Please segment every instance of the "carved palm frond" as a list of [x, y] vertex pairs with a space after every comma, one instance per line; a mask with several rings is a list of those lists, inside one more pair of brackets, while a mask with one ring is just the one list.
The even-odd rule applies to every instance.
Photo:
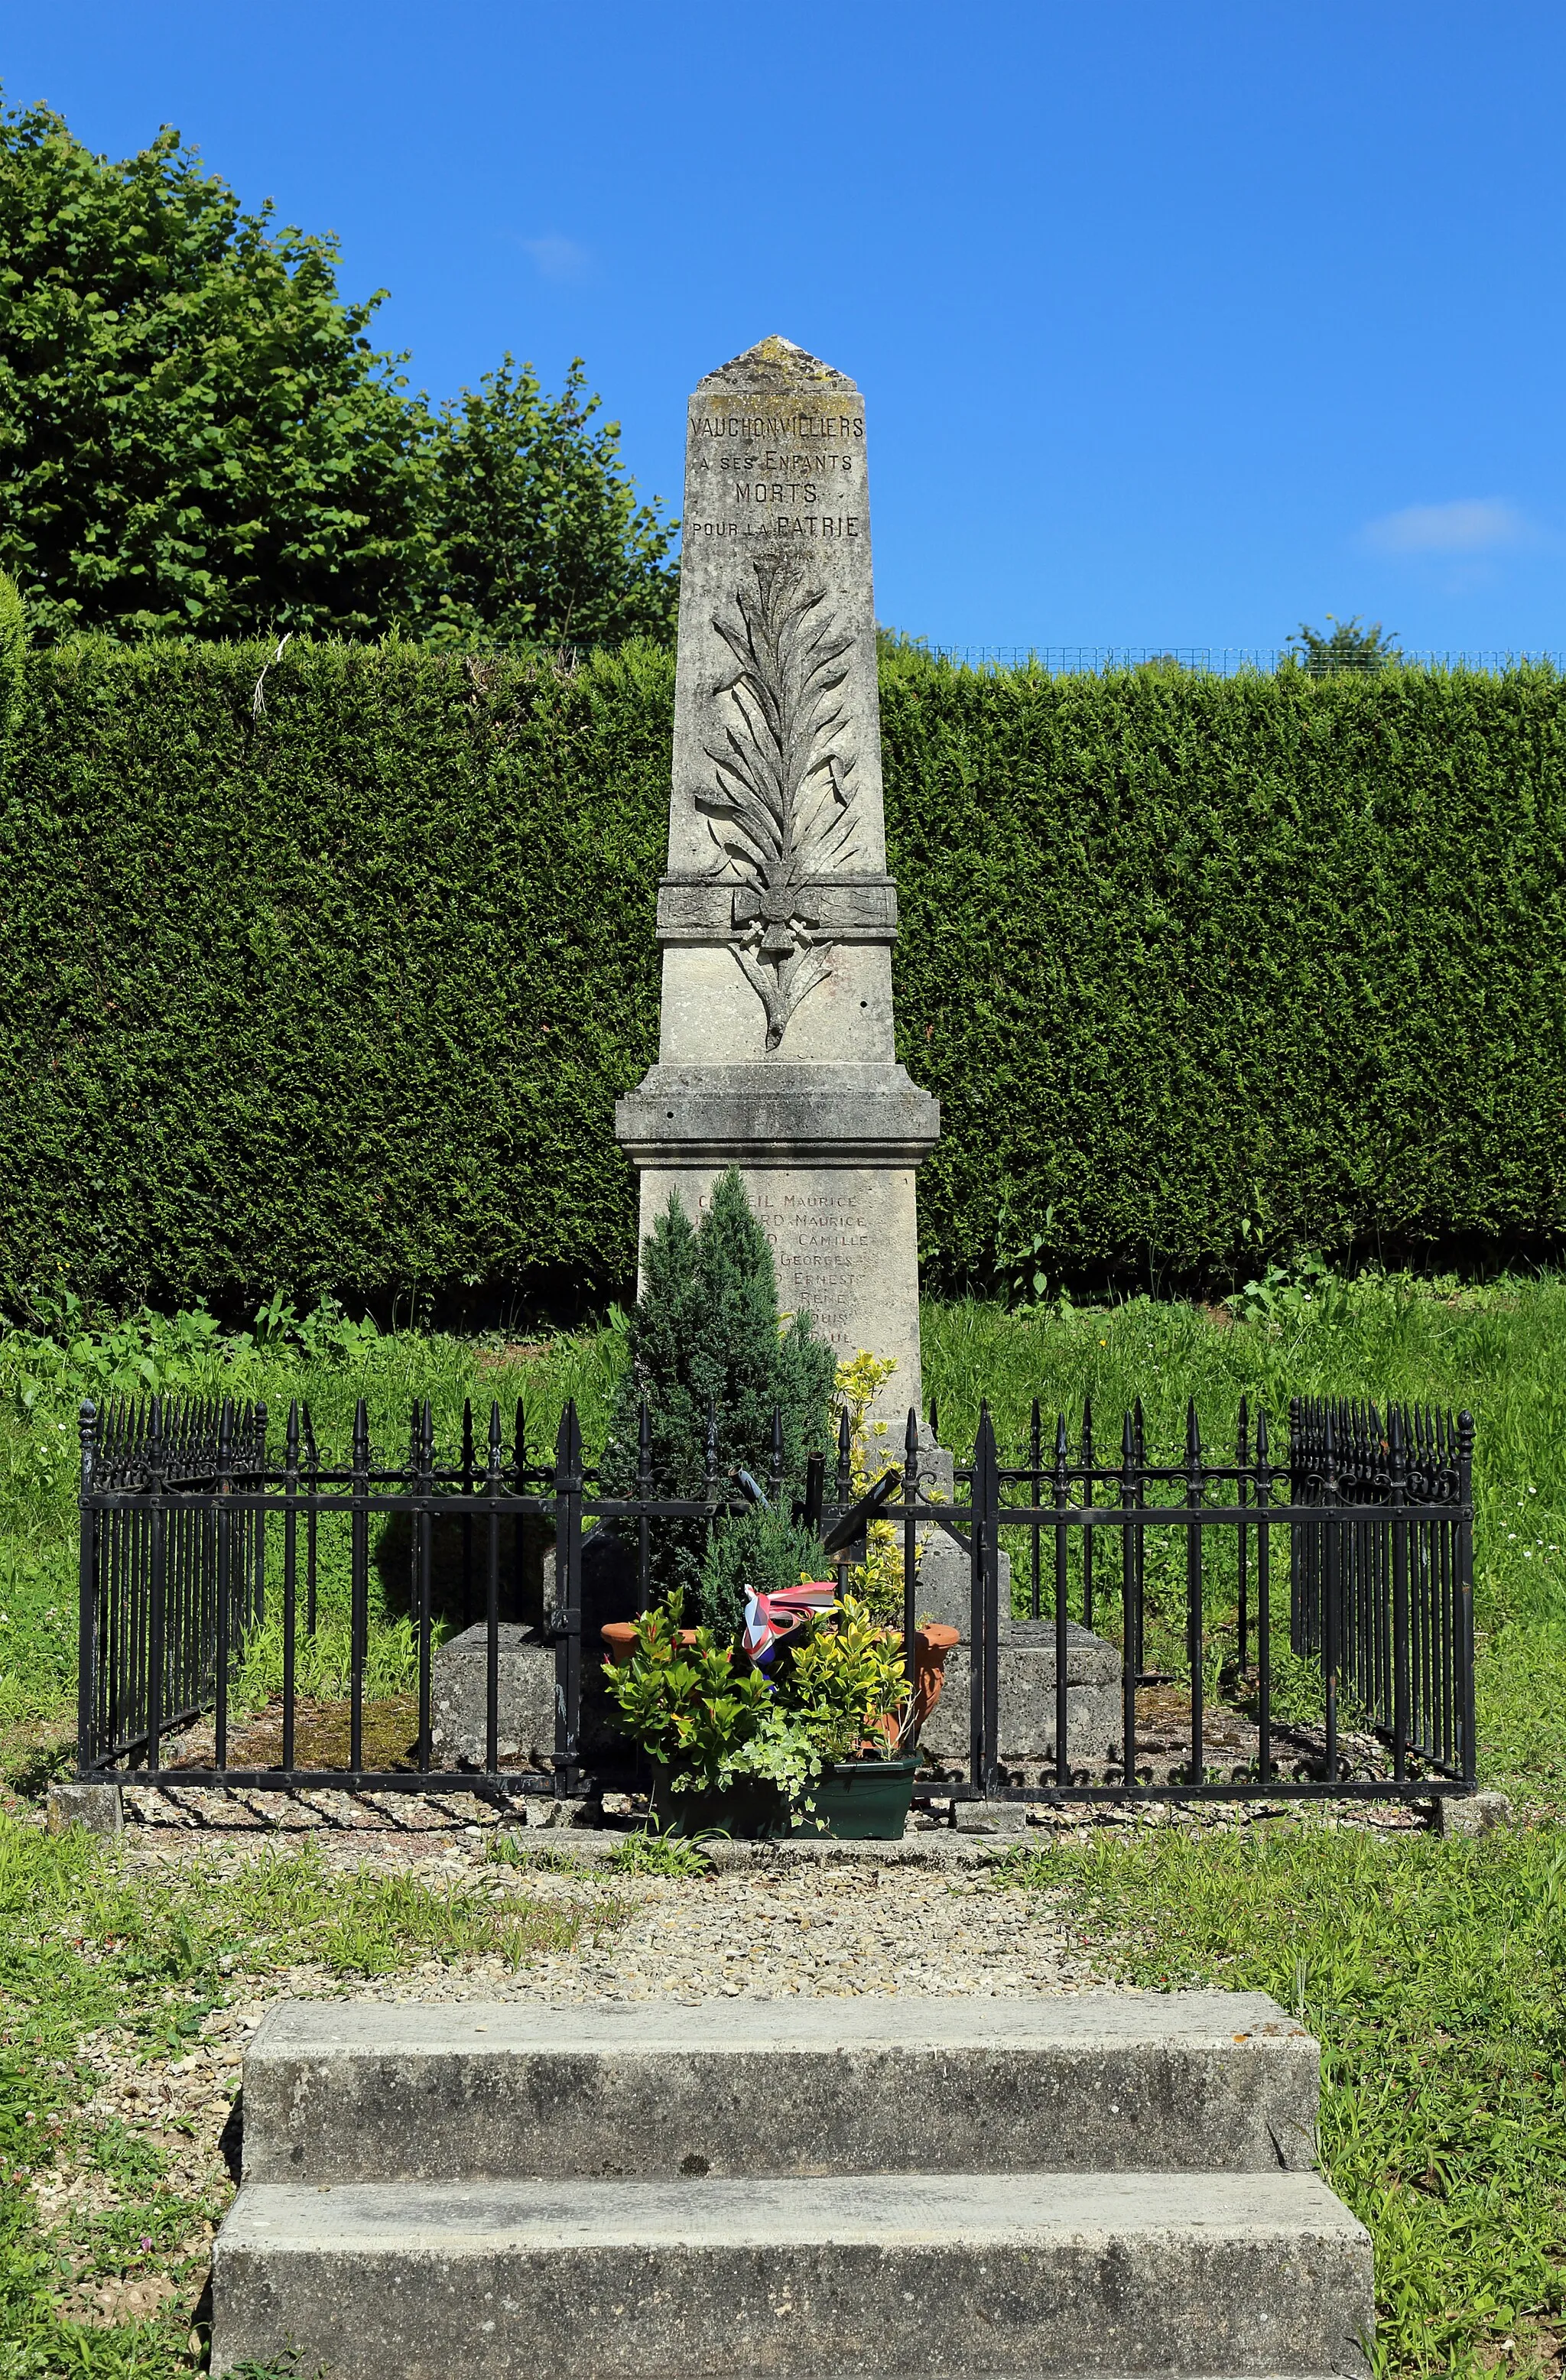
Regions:
[[697, 795], [722, 849], [759, 886], [772, 891], [851, 856], [855, 834], [852, 756], [834, 748], [847, 712], [834, 698], [846, 680], [853, 638], [836, 633], [823, 588], [811, 588], [798, 558], [786, 555], [757, 564], [755, 590], [742, 586], [736, 596], [737, 619], [715, 615], [712, 623], [738, 665], [718, 688], [734, 705], [721, 742], [706, 746], [718, 782]]

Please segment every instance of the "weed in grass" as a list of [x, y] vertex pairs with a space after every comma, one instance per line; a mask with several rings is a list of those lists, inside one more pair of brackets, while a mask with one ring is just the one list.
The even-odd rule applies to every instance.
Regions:
[[613, 1872], [636, 1876], [688, 1877], [706, 1876], [710, 1871], [710, 1860], [701, 1846], [700, 1839], [685, 1840], [638, 1829], [625, 1836], [607, 1855], [601, 1865]]
[[1318, 2034], [1323, 2048], [1322, 2164], [1375, 2240], [1378, 2312], [1376, 2370], [1390, 2374], [1475, 2374], [1507, 2359], [1503, 2340], [1547, 2364], [1566, 2305], [1566, 1846], [1553, 1828], [1449, 1843], [1419, 1836], [1379, 1837], [1313, 1825], [1064, 1848], [1017, 1855], [1005, 1875], [1016, 1888], [1064, 1888], [1089, 1925], [1116, 1938], [1125, 1978], [1161, 1988], [1207, 1984], [1267, 1989]]
[[109, 2176], [120, 2187], [128, 2189], [160, 2180], [167, 2170], [167, 2157], [153, 2144], [133, 2132], [116, 2118], [95, 2129], [88, 2146], [87, 2162], [91, 2168]]
[[529, 1841], [524, 1850], [522, 1835], [514, 1830], [497, 1828], [490, 1837], [485, 1854], [487, 1861], [492, 1864], [548, 1873], [579, 1875], [583, 1869], [580, 1858], [563, 1849], [550, 1844], [535, 1846]]

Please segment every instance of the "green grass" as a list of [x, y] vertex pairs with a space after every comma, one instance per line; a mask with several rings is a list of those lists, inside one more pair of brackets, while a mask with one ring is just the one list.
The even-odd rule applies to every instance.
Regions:
[[[1049, 1416], [1091, 1395], [1099, 1436], [1117, 1440], [1120, 1411], [1140, 1393], [1154, 1442], [1178, 1446], [1193, 1395], [1210, 1444], [1228, 1436], [1242, 1392], [1282, 1416], [1291, 1391], [1426, 1400], [1475, 1412], [1481, 1773], [1532, 1813], [1529, 1830], [1476, 1845], [1289, 1828], [1059, 1852], [1013, 1871], [1016, 1883], [1067, 1880], [1088, 1927], [1121, 1938], [1127, 1972], [1146, 1981], [1264, 1984], [1321, 2032], [1327, 2061], [1326, 2147], [1332, 2176], [1375, 2232], [1383, 2309], [1379, 2359], [1387, 2372], [1554, 2367], [1561, 2265], [1562, 1846], [1558, 1826], [1566, 1765], [1566, 1282], [1547, 1279], [1485, 1287], [1364, 1281], [1237, 1324], [1204, 1309], [1136, 1298], [1111, 1308], [1019, 1317], [979, 1303], [926, 1306], [926, 1389], [940, 1399], [942, 1439], [965, 1447], [987, 1397], [1002, 1441], [1022, 1442], [1035, 1395]], [[239, 1975], [302, 1955], [347, 1976], [485, 1947], [525, 1957], [556, 1921], [526, 1905], [326, 1876], [309, 1857], [210, 1865], [151, 1893], [95, 1847], [0, 1825], [0, 2380], [25, 2374], [164, 2374], [189, 2366], [185, 2347], [154, 2324], [86, 2332], [50, 2311], [58, 2273], [32, 2227], [26, 2162], [75, 2139], [81, 2089], [75, 2047], [94, 2026], [124, 2020], [146, 2058], [173, 2055]], [[165, 1384], [266, 1396], [277, 1431], [289, 1397], [309, 1398], [323, 1440], [346, 1444], [356, 1396], [368, 1398], [376, 1441], [400, 1448], [413, 1395], [429, 1395], [448, 1441], [465, 1397], [528, 1400], [530, 1444], [544, 1452], [567, 1394], [578, 1397], [589, 1451], [601, 1432], [621, 1342], [614, 1332], [557, 1340], [527, 1355], [423, 1333], [370, 1337], [328, 1322], [272, 1343], [145, 1322], [53, 1359], [40, 1343], [0, 1338], [0, 1726], [12, 1725], [11, 1772], [39, 1785], [67, 1727], [74, 1672], [76, 1402], [141, 1361]], [[339, 1570], [329, 1567], [311, 1689], [329, 1694], [344, 1670]], [[374, 1682], [388, 1696], [411, 1683], [411, 1640], [390, 1611], [374, 1630]], [[119, 2158], [140, 2241], [161, 2185], [107, 2131], [92, 2151], [105, 2169]], [[627, 1840], [620, 1857], [631, 1873], [668, 1873], [662, 1848]], [[253, 1647], [249, 1683], [258, 1696], [271, 1681], [266, 1645]], [[106, 2236], [78, 2250], [113, 2256], [127, 2244]]]
[[[164, 2158], [115, 2121], [92, 2129], [79, 2110], [91, 2084], [79, 2053], [88, 2034], [116, 2026], [130, 2056], [152, 2067], [184, 2053], [211, 2012], [260, 1978], [297, 1963], [315, 1964], [347, 1983], [437, 1961], [492, 1954], [515, 1965], [577, 1940], [585, 1917], [505, 1888], [435, 1887], [407, 1874], [329, 1871], [316, 1848], [210, 1857], [149, 1875], [131, 1870], [117, 1850], [74, 1831], [61, 1839], [0, 1815], [0, 2376], [138, 2374], [151, 2380], [193, 2369], [186, 2312], [159, 2320], [96, 2327], [60, 2318], [54, 2302], [61, 2288], [94, 2276], [186, 2271], [175, 2250], [195, 2224], [222, 2211], [182, 2197], [163, 2180]], [[31, 2178], [58, 2164], [110, 2176], [118, 2203], [46, 2240], [35, 2221]]]
[[1373, 2234], [1377, 2257], [1378, 2371], [1406, 2374], [1501, 2367], [1515, 2374], [1555, 2370], [1566, 2301], [1566, 1846], [1554, 1828], [1461, 1842], [1305, 1826], [1073, 1846], [1016, 1859], [1008, 1878], [1018, 1888], [1065, 1887], [1091, 1936], [1114, 1935], [1126, 1979], [1164, 1989], [1199, 1984], [1267, 1989], [1318, 2035], [1323, 2052], [1322, 2154], [1327, 2175]]

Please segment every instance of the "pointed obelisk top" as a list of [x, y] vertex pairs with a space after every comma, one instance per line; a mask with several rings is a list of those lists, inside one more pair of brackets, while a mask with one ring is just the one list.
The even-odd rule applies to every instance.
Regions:
[[750, 391], [762, 389], [807, 391], [827, 388], [839, 392], [857, 393], [854, 380], [780, 334], [772, 334], [703, 378], [697, 392], [728, 389]]

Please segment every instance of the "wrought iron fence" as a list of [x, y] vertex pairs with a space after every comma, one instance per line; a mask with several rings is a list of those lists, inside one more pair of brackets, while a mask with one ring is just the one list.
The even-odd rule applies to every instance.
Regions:
[[[1182, 1452], [1155, 1460], [1139, 1404], [1107, 1445], [1089, 1410], [1047, 1432], [1036, 1405], [1027, 1441], [1003, 1453], [983, 1410], [971, 1457], [942, 1480], [935, 1433], [908, 1414], [903, 1459], [858, 1495], [847, 1427], [796, 1483], [784, 1480], [780, 1423], [767, 1481], [720, 1467], [715, 1415], [698, 1493], [659, 1494], [645, 1413], [634, 1494], [613, 1497], [585, 1463], [577, 1414], [567, 1405], [548, 1458], [531, 1454], [523, 1406], [442, 1452], [426, 1402], [395, 1458], [372, 1446], [361, 1400], [345, 1460], [318, 1446], [309, 1413], [291, 1406], [277, 1463], [264, 1409], [152, 1400], [81, 1411], [79, 1773], [168, 1783], [573, 1794], [638, 1782], [629, 1747], [604, 1731], [598, 1627], [647, 1606], [660, 1529], [781, 1500], [819, 1531], [841, 1587], [874, 1576], [884, 1603], [899, 1600], [908, 1664], [941, 1563], [958, 1580], [963, 1645], [952, 1688], [966, 1723], [928, 1754], [923, 1799], [1406, 1798], [1470, 1788], [1475, 1775], [1472, 1421], [1424, 1410], [1295, 1402], [1279, 1456], [1265, 1415], [1242, 1404], [1232, 1452], [1212, 1460], [1191, 1408]], [[436, 1668], [465, 1649], [477, 1692], [467, 1737], [436, 1728]], [[548, 1743], [518, 1747], [514, 1706], [522, 1657], [549, 1674]], [[389, 1698], [376, 1690], [376, 1648], [399, 1630], [414, 1683]], [[335, 1626], [341, 1639], [336, 1698], [300, 1691], [301, 1668], [319, 1680], [319, 1635]], [[407, 1742], [388, 1753], [378, 1714], [400, 1713]]]

